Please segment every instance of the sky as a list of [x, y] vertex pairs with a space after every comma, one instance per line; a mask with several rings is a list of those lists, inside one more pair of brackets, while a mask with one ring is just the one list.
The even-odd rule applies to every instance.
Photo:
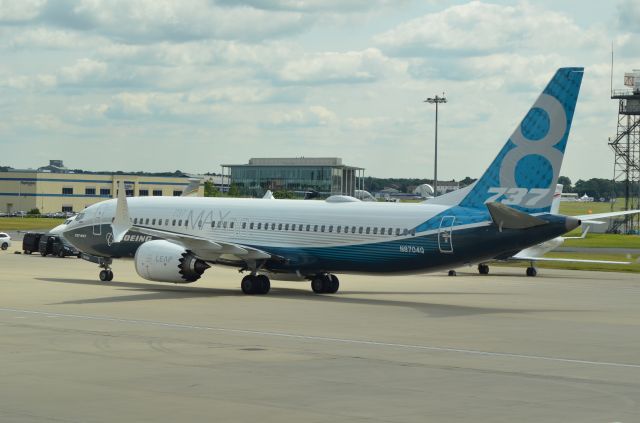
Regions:
[[640, 1], [469, 1], [353, 0], [0, 0], [0, 165], [31, 169], [47, 164], [49, 159], [63, 159], [67, 167], [89, 170], [220, 172], [220, 165], [246, 163], [250, 157], [341, 157], [345, 164], [364, 167], [366, 176], [431, 178], [433, 174], [435, 109], [423, 100], [443, 93], [449, 101], [439, 107], [438, 179], [478, 178], [501, 148], [558, 67], [585, 66], [585, 74], [561, 174], [573, 179], [612, 178], [614, 157], [606, 141], [616, 133], [617, 103], [610, 99], [611, 49], [614, 53], [613, 88], [623, 88], [623, 74], [640, 66]]

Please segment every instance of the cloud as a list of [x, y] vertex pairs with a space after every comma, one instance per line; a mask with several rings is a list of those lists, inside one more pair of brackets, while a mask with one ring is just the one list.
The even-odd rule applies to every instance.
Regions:
[[598, 40], [597, 34], [582, 30], [568, 17], [560, 13], [541, 9], [525, 2], [510, 6], [473, 1], [469, 3], [450, 7], [438, 12], [430, 13], [402, 24], [375, 37], [375, 42], [379, 44], [385, 53], [403, 56], [423, 57], [446, 51], [448, 56], [467, 56], [491, 54], [535, 47], [547, 48], [552, 44], [555, 50], [560, 47], [574, 47], [596, 42], [600, 43], [604, 40]]
[[334, 112], [322, 106], [315, 105], [304, 109], [291, 110], [273, 113], [265, 120], [262, 122], [262, 126], [268, 128], [312, 127], [327, 126], [337, 123], [338, 119]]
[[41, 13], [42, 9], [46, 2], [46, 0], [21, 0], [17, 1], [13, 0], [0, 0], [0, 23], [17, 23], [30, 21], [36, 17]]
[[330, 52], [315, 54], [309, 54], [299, 59], [294, 59], [287, 62], [275, 73], [278, 80], [283, 83], [310, 85], [320, 84], [373, 82], [398, 66], [376, 49], [367, 49], [363, 51], [341, 53], [335, 52]]
[[633, 0], [622, 0], [617, 5], [617, 14], [618, 24], [621, 29], [628, 31], [637, 33], [640, 32], [640, 28], [638, 24], [640, 21], [640, 3]]

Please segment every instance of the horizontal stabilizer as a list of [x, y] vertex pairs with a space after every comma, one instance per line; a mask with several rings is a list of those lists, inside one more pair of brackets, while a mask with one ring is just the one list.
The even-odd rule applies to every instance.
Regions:
[[501, 203], [492, 202], [486, 204], [493, 221], [500, 229], [524, 229], [543, 225], [548, 223], [546, 221], [512, 208]]

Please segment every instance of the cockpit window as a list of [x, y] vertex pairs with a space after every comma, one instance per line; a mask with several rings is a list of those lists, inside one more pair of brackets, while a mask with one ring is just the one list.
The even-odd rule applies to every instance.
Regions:
[[84, 218], [85, 213], [83, 212], [77, 215], [75, 220], [80, 221]]

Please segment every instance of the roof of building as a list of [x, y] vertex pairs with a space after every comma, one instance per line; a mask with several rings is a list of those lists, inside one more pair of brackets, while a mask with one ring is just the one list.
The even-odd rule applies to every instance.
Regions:
[[307, 166], [318, 166], [335, 167], [353, 169], [364, 170], [364, 168], [344, 165], [341, 158], [333, 157], [297, 157], [293, 158], [251, 158], [247, 164], [223, 164], [222, 167], [232, 167], [265, 166], [279, 167], [292, 166], [296, 166], [300, 167]]

